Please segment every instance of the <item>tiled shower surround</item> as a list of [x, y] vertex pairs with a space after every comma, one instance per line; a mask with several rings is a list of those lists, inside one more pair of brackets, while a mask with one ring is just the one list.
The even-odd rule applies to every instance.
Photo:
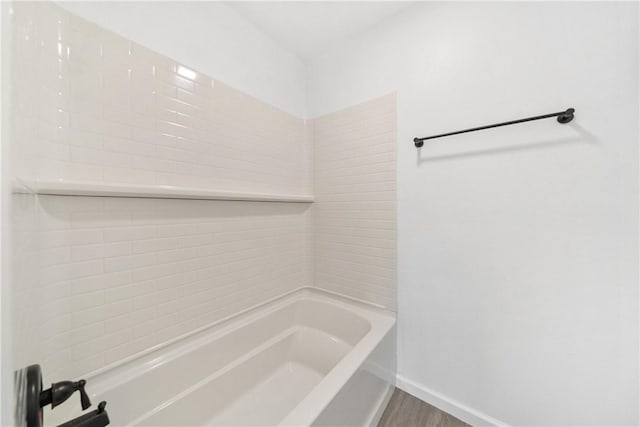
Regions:
[[315, 285], [319, 287], [385, 306], [395, 310], [396, 302], [396, 104], [395, 95], [388, 95], [369, 102], [318, 118], [314, 121], [315, 131]]
[[61, 180], [91, 184], [164, 185], [225, 191], [303, 195], [316, 193], [316, 203], [301, 203], [66, 196], [15, 194], [13, 198], [13, 362], [16, 369], [31, 363], [42, 363], [46, 382], [85, 375], [303, 286], [316, 286], [395, 309], [395, 96], [391, 95], [313, 121], [297, 118], [73, 15], [51, 3], [13, 3], [12, 101], [14, 108], [12, 154], [16, 181], [31, 184], [40, 180]]
[[49, 178], [70, 180], [116, 182], [131, 184], [164, 184], [176, 186], [213, 188], [219, 190], [306, 194], [311, 192], [312, 177], [309, 165], [312, 148], [308, 126], [304, 120], [288, 114], [161, 55], [73, 15], [51, 3], [39, 2], [22, 2], [13, 4], [14, 40], [13, 76], [16, 135], [19, 141], [14, 153], [16, 174], [25, 180]]
[[16, 307], [26, 307], [14, 313], [15, 323], [21, 333], [16, 336], [16, 357], [24, 363], [41, 362], [46, 375], [60, 379], [84, 374], [233, 314], [298, 287], [312, 285], [312, 218], [309, 204], [292, 203], [235, 202], [95, 197], [39, 196], [16, 195], [14, 202], [22, 249], [15, 254]]

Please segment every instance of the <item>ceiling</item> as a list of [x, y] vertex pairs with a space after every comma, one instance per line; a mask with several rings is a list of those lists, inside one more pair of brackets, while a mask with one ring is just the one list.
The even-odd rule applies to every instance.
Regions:
[[377, 2], [363, 1], [226, 1], [228, 5], [281, 45], [304, 60], [317, 53], [356, 34], [361, 32], [387, 17], [410, 5], [412, 2], [398, 1], [381, 1]]

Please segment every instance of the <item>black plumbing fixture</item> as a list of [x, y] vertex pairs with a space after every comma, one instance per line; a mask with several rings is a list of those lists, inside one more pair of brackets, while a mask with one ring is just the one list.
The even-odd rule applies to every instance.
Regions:
[[60, 425], [57, 427], [102, 427], [107, 426], [110, 422], [105, 408], [107, 403], [103, 401], [98, 404], [97, 409]]
[[85, 390], [86, 381], [82, 379], [76, 382], [66, 381], [53, 383], [49, 389], [40, 392], [39, 403], [42, 408], [49, 404], [51, 404], [52, 409], [67, 400], [74, 392], [79, 390], [82, 410], [88, 409], [91, 405], [90, 400]]
[[570, 123], [574, 118], [575, 108], [568, 108], [567, 110], [559, 112], [536, 116], [515, 120], [494, 124], [457, 131], [440, 134], [426, 137], [418, 138], [417, 137], [413, 140], [416, 147], [422, 147], [425, 140], [433, 139], [448, 136], [476, 131], [520, 123], [548, 118], [557, 117], [557, 121], [562, 124]]
[[[21, 390], [22, 396], [17, 398], [17, 402], [22, 402], [23, 407], [16, 411], [16, 414], [21, 414], [25, 418], [16, 420], [17, 425], [28, 427], [43, 427], [43, 408], [50, 404], [53, 409], [68, 399], [77, 391], [79, 391], [82, 410], [88, 409], [91, 405], [90, 399], [85, 389], [86, 381], [82, 379], [78, 381], [64, 381], [53, 383], [50, 388], [43, 390], [41, 368], [38, 364], [29, 366], [23, 370], [16, 373], [18, 385], [17, 389]], [[105, 409], [106, 402], [99, 402], [97, 409], [67, 422], [59, 427], [103, 427], [109, 424], [108, 414]]]

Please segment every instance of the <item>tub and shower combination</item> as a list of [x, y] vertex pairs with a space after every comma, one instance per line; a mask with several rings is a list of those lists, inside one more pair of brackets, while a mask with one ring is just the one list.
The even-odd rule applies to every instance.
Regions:
[[[395, 315], [387, 310], [312, 288], [302, 288], [165, 345], [88, 376], [87, 388], [94, 402], [106, 400], [112, 426], [269, 426], [376, 425], [393, 389], [395, 365]], [[66, 410], [59, 409], [45, 414], [45, 423], [50, 426], [80, 414], [80, 408], [69, 404]]]

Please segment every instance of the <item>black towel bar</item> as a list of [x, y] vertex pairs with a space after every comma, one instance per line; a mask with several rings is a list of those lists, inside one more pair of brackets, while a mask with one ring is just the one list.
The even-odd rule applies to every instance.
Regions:
[[420, 138], [414, 138], [414, 143], [416, 147], [422, 147], [425, 140], [433, 139], [448, 136], [470, 132], [520, 123], [554, 117], [557, 117], [557, 122], [564, 124], [568, 123], [573, 120], [575, 109], [573, 108], [569, 108], [564, 111], [542, 115], [516, 120], [473, 128], [441, 134]]

